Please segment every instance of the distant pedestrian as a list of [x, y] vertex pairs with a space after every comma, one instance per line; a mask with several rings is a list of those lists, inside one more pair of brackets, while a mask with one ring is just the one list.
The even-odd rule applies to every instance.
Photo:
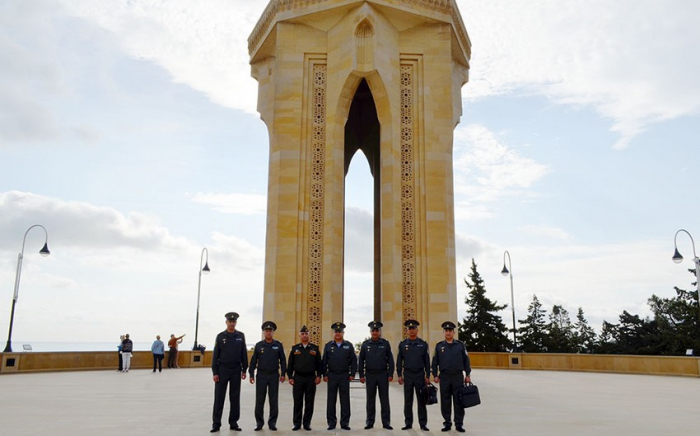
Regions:
[[152, 345], [151, 349], [153, 356], [153, 372], [156, 372], [156, 364], [158, 367], [158, 371], [162, 373], [162, 363], [164, 356], [164, 344], [161, 340], [160, 335], [157, 335], [155, 340]]
[[264, 339], [256, 344], [251, 358], [249, 372], [251, 384], [256, 384], [256, 398], [254, 415], [256, 422], [255, 431], [260, 431], [264, 424], [264, 404], [266, 395], [269, 394], [269, 404], [270, 410], [268, 424], [270, 430], [275, 431], [279, 412], [279, 384], [285, 380], [286, 374], [286, 359], [282, 343], [272, 338], [278, 326], [273, 321], [265, 321], [262, 326], [264, 334]]
[[119, 343], [117, 347], [118, 351], [118, 368], [117, 372], [122, 372], [123, 368], [123, 359], [121, 351], [122, 351], [122, 343], [125, 338], [125, 336], [120, 334]]
[[436, 344], [432, 365], [432, 371], [435, 382], [439, 384], [441, 410], [444, 421], [443, 432], [449, 431], [452, 425], [451, 416], [452, 404], [454, 408], [454, 422], [456, 430], [462, 433], [466, 431], [463, 426], [464, 410], [459, 401], [457, 393], [459, 388], [471, 381], [470, 376], [471, 370], [469, 357], [464, 343], [453, 338], [456, 325], [449, 321], [442, 323], [445, 340]]
[[299, 335], [301, 342], [293, 346], [290, 352], [287, 369], [290, 385], [293, 385], [293, 397], [294, 401], [293, 412], [293, 431], [297, 431], [303, 426], [306, 431], [311, 431], [311, 422], [313, 414], [316, 386], [321, 383], [322, 369], [321, 352], [318, 346], [310, 342], [310, 336], [308, 328], [304, 325], [301, 329]]
[[376, 397], [378, 392], [381, 406], [381, 419], [383, 428], [391, 430], [390, 420], [389, 383], [393, 381], [394, 365], [393, 355], [390, 343], [380, 336], [383, 323], [377, 321], [373, 321], [369, 323], [371, 338], [362, 343], [359, 355], [359, 367], [360, 382], [366, 385], [366, 413], [367, 413], [365, 430], [373, 428], [376, 414]]
[[216, 336], [212, 360], [213, 380], [215, 384], [215, 395], [212, 418], [213, 422], [210, 432], [216, 432], [220, 430], [227, 389], [230, 383], [229, 402], [230, 400], [229, 424], [231, 430], [241, 431], [238, 422], [240, 415], [240, 400], [241, 380], [245, 379], [248, 366], [248, 358], [244, 333], [235, 329], [239, 314], [231, 311], [225, 315], [227, 329]]
[[133, 343], [130, 339], [130, 335], [126, 333], [125, 338], [122, 342], [121, 352], [123, 363], [123, 368], [122, 372], [128, 372], [130, 368], [130, 364], [133, 348]]
[[171, 333], [170, 339], [168, 343], [169, 351], [168, 363], [167, 368], [180, 368], [177, 361], [178, 353], [178, 344], [182, 343], [185, 334], [179, 337], [175, 337], [175, 335]]

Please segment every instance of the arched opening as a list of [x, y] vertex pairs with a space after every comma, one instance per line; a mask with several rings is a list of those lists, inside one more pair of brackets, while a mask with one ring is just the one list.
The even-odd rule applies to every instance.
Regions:
[[[371, 292], [361, 292], [367, 297], [360, 297], [371, 302], [372, 309], [364, 314], [367, 322], [371, 319], [381, 320], [381, 256], [380, 245], [381, 237], [379, 192], [381, 179], [380, 164], [380, 126], [374, 100], [367, 81], [362, 79], [354, 95], [345, 127], [344, 145], [345, 195], [345, 248], [344, 271], [366, 271], [371, 267], [370, 280], [354, 281], [351, 285], [369, 287]], [[353, 303], [343, 307], [368, 307], [365, 305], [358, 305], [356, 300], [359, 295], [352, 294], [352, 288], [346, 286], [348, 273], [344, 272], [344, 299], [352, 299]], [[351, 167], [354, 175], [348, 177]], [[353, 281], [363, 274], [359, 274], [353, 278]]]

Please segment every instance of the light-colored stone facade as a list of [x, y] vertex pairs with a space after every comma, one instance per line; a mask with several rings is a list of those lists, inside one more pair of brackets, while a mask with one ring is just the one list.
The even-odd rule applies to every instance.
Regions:
[[377, 242], [380, 273], [378, 297], [384, 337], [396, 345], [404, 335], [403, 320], [413, 317], [422, 323], [420, 335], [432, 344], [442, 338], [440, 324], [446, 320], [457, 321], [453, 181], [453, 131], [461, 116], [461, 89], [468, 79], [470, 43], [454, 0], [271, 0], [249, 39], [252, 73], [259, 84], [258, 110], [270, 133], [270, 152], [264, 301], [263, 318], [273, 320], [281, 327], [275, 336], [288, 346], [297, 341], [297, 329], [305, 323], [312, 332], [312, 340], [320, 345], [331, 339], [331, 323], [343, 320], [344, 193], [345, 126], [353, 99], [362, 80], [366, 80], [373, 98], [379, 123], [380, 184], [378, 201], [380, 230]]

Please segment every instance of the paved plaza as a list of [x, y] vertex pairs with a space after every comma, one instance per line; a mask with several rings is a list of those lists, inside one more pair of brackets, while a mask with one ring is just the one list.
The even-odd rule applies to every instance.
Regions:
[[[700, 378], [510, 370], [475, 370], [472, 375], [481, 392], [482, 404], [466, 411], [465, 425], [468, 435], [498, 436], [533, 435], [591, 435], [680, 436], [696, 434], [700, 426]], [[206, 368], [166, 370], [155, 374], [148, 370], [133, 370], [127, 374], [109, 371], [67, 372], [0, 375], [0, 421], [3, 435], [99, 435], [103, 436], [174, 435], [206, 435], [210, 429], [213, 394], [211, 371]], [[442, 419], [438, 405], [428, 406], [430, 432], [420, 432], [416, 421], [413, 430], [403, 432], [403, 406], [402, 387], [395, 383], [390, 386], [393, 431], [382, 429], [379, 421], [372, 430], [363, 430], [365, 415], [365, 391], [361, 383], [353, 383], [351, 391], [352, 410], [351, 431], [340, 430], [328, 431], [325, 420], [326, 385], [322, 382], [317, 393], [312, 431], [291, 432], [291, 388], [286, 382], [280, 390], [280, 414], [277, 431], [253, 432], [254, 387], [245, 379], [242, 390], [242, 417], [239, 423], [244, 432], [231, 432], [226, 424], [228, 404], [225, 409], [222, 435], [340, 435], [347, 434], [412, 436], [426, 434], [459, 434], [454, 431], [441, 433]]]

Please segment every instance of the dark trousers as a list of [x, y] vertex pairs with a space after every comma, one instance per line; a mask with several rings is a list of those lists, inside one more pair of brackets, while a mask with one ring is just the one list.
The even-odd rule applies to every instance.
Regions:
[[254, 414], [257, 426], [262, 427], [264, 423], [264, 404], [266, 396], [269, 392], [269, 399], [270, 413], [268, 423], [268, 427], [275, 427], [277, 422], [278, 414], [279, 373], [269, 374], [262, 374], [258, 372], [255, 378], [256, 390], [255, 410]]
[[161, 354], [153, 354], [153, 371], [154, 373], [156, 369], [156, 365], [158, 366], [158, 370], [162, 372], [162, 361], [165, 355]]
[[328, 374], [327, 421], [329, 427], [335, 427], [337, 423], [336, 409], [337, 397], [340, 396], [340, 407], [341, 411], [340, 422], [341, 427], [349, 426], [351, 412], [350, 407], [349, 376], [347, 372], [341, 373], [332, 373]]
[[413, 405], [414, 393], [417, 398], [418, 421], [420, 426], [427, 426], [427, 408], [423, 397], [420, 393], [420, 389], [425, 385], [425, 372], [410, 372], [406, 371], [403, 375], [404, 379], [404, 407], [405, 425], [410, 427], [413, 423]]
[[464, 418], [464, 410], [461, 406], [457, 393], [459, 388], [464, 384], [464, 377], [461, 373], [452, 375], [440, 374], [440, 401], [441, 411], [444, 421], [444, 426], [451, 426], [451, 408], [454, 407], [454, 422], [456, 427], [462, 427]]
[[381, 418], [383, 426], [390, 426], [389, 384], [387, 371], [384, 371], [376, 374], [366, 374], [365, 378], [367, 402], [366, 405], [367, 416], [366, 425], [373, 425], [375, 421], [376, 407], [376, 396], [378, 390], [380, 399], [381, 411]]
[[229, 425], [236, 426], [240, 416], [240, 405], [241, 371], [241, 367], [229, 368], [219, 366], [219, 382], [215, 382], [215, 396], [213, 410], [213, 427], [221, 428], [221, 420], [223, 412], [227, 388], [230, 383], [229, 400], [230, 402]]
[[[293, 425], [296, 426], [304, 425], [305, 427], [309, 427], [313, 416], [315, 395], [316, 391], [315, 376], [304, 376], [294, 375], [293, 397], [294, 401], [293, 412]], [[302, 415], [302, 409], [304, 409], [303, 416]]]
[[177, 356], [178, 352], [177, 348], [171, 347], [169, 350], [168, 362], [167, 367], [170, 368], [176, 368], [177, 366]]
[[118, 370], [121, 371], [123, 370], [123, 358], [121, 352], [118, 352], [119, 359], [118, 364]]

